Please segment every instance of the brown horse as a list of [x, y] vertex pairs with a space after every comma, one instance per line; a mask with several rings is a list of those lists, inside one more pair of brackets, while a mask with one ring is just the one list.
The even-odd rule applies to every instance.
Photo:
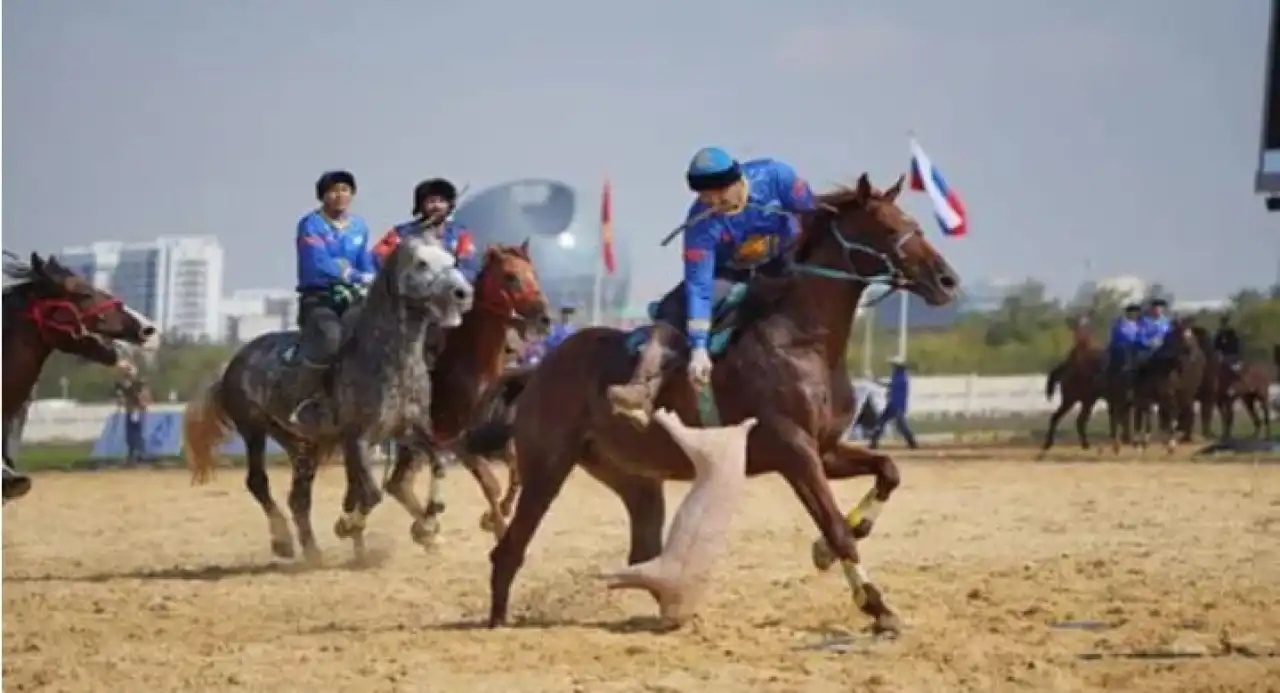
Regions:
[[32, 252], [28, 263], [23, 263], [14, 255], [6, 253], [4, 275], [15, 282], [3, 288], [3, 457], [4, 463], [3, 498], [5, 502], [22, 497], [31, 490], [31, 479], [19, 473], [9, 454], [9, 436], [13, 424], [27, 404], [46, 360], [56, 350], [109, 366], [117, 364], [119, 355], [111, 340], [117, 339], [138, 345], [148, 345], [157, 333], [155, 327], [112, 295], [95, 288], [84, 279], [62, 265], [51, 255], [47, 260]]
[[1061, 390], [1061, 402], [1051, 415], [1040, 453], [1042, 458], [1054, 444], [1057, 428], [1062, 418], [1078, 404], [1080, 408], [1075, 423], [1080, 445], [1085, 451], [1090, 448], [1087, 427], [1096, 403], [1104, 397], [1106, 389], [1106, 356], [1104, 351], [1093, 343], [1091, 335], [1079, 330], [1075, 343], [1064, 361], [1049, 372], [1046, 382], [1046, 399], [1051, 401], [1056, 390]]
[[[687, 344], [669, 325], [655, 325], [665, 338], [649, 342], [665, 355], [646, 347], [640, 358], [662, 358], [667, 376], [654, 405], [675, 411], [686, 424], [700, 421], [700, 410], [723, 426], [757, 418], [748, 442], [748, 476], [777, 472], [786, 479], [822, 534], [814, 546], [814, 564], [825, 570], [839, 557], [856, 606], [872, 617], [877, 630], [896, 633], [900, 623], [862, 567], [855, 539], [866, 536], [900, 479], [892, 459], [840, 441], [853, 415], [854, 400], [845, 357], [852, 322], [865, 287], [876, 282], [913, 291], [935, 306], [953, 299], [959, 283], [952, 268], [924, 237], [918, 224], [895, 204], [903, 179], [883, 192], [875, 190], [864, 173], [855, 186], [819, 196], [819, 210], [800, 219], [802, 231], [794, 252], [795, 272], [782, 279], [754, 278], [736, 312], [736, 330], [713, 372], [710, 389], [697, 392], [681, 372]], [[695, 472], [690, 462], [660, 425], [639, 426], [615, 412], [605, 393], [611, 385], [627, 383], [636, 366], [634, 334], [599, 326], [581, 331], [568, 338], [526, 375], [512, 426], [483, 435], [490, 450], [501, 449], [513, 434], [521, 490], [511, 522], [492, 552], [490, 627], [501, 625], [507, 617], [511, 587], [538, 526], [576, 465], [618, 494], [632, 525], [628, 563], [638, 564], [660, 555], [665, 514], [664, 480], [690, 480]], [[827, 481], [874, 474], [876, 483], [857, 508], [844, 516]], [[493, 420], [481, 420], [473, 430], [493, 429]], [[468, 452], [481, 452], [480, 448], [468, 433]]]
[[1153, 408], [1168, 451], [1173, 453], [1178, 441], [1176, 434], [1179, 428], [1189, 429], [1192, 424], [1188, 415], [1202, 383], [1205, 365], [1205, 355], [1196, 336], [1185, 319], [1175, 320], [1164, 340], [1148, 361], [1137, 369], [1133, 381], [1134, 428], [1139, 449], [1145, 450], [1149, 441]]
[[1271, 438], [1270, 386], [1274, 376], [1270, 364], [1257, 361], [1246, 361], [1233, 368], [1232, 364], [1224, 362], [1218, 364], [1217, 373], [1218, 380], [1217, 403], [1223, 426], [1222, 435], [1223, 440], [1231, 437], [1234, 420], [1234, 410], [1236, 402], [1240, 403], [1254, 424], [1254, 437], [1261, 435]]
[[[446, 333], [444, 345], [432, 369], [431, 424], [437, 443], [447, 445], [465, 429], [471, 418], [481, 394], [504, 370], [512, 325], [526, 337], [530, 332], [544, 334], [550, 326], [547, 300], [541, 289], [526, 243], [519, 246], [497, 245], [489, 246], [476, 280], [476, 306], [463, 317], [462, 324]], [[438, 516], [445, 508], [439, 492], [445, 469], [438, 453], [431, 454], [432, 477], [428, 502], [425, 507], [413, 494], [413, 483], [418, 471], [411, 446], [397, 445], [395, 465], [384, 487], [414, 518], [409, 531], [414, 540], [424, 546], [430, 545], [439, 530]], [[468, 463], [467, 467], [491, 499], [500, 492], [500, 486], [487, 466]]]
[[[1213, 413], [1220, 410], [1219, 397], [1221, 382], [1222, 355], [1213, 347], [1213, 340], [1206, 329], [1194, 324], [1191, 329], [1205, 357], [1205, 364], [1201, 381], [1193, 399], [1193, 405], [1198, 410], [1201, 436], [1207, 440], [1213, 438]], [[1182, 414], [1186, 422], [1182, 442], [1191, 442], [1193, 423], [1195, 417], [1193, 412], [1189, 410]]]

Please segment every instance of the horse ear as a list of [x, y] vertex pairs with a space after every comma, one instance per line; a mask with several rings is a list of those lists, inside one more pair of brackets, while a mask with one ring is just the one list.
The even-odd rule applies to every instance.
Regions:
[[42, 276], [44, 272], [44, 260], [35, 252], [30, 253], [30, 266], [34, 272]]
[[855, 190], [856, 197], [859, 202], [865, 202], [871, 198], [873, 190], [868, 174], [864, 171], [856, 181]]
[[893, 185], [888, 188], [884, 193], [882, 197], [889, 202], [894, 202], [901, 192], [905, 181], [905, 175], [900, 175]]
[[521, 255], [526, 259], [530, 258], [529, 257], [529, 247], [530, 239], [526, 236], [519, 247]]

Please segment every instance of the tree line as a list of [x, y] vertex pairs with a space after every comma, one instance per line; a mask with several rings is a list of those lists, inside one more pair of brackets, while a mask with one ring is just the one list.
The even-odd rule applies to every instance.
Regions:
[[[1010, 375], [1044, 372], [1062, 360], [1072, 345], [1074, 326], [1085, 317], [1097, 343], [1105, 345], [1111, 324], [1122, 311], [1124, 297], [1108, 290], [1082, 291], [1070, 301], [1059, 301], [1049, 296], [1040, 282], [1029, 280], [1008, 293], [996, 310], [961, 314], [956, 323], [945, 328], [912, 330], [909, 336], [908, 360], [917, 375], [965, 374]], [[212, 379], [233, 354], [237, 346], [203, 343], [169, 336], [155, 353], [136, 362], [156, 401], [184, 401]], [[1270, 360], [1272, 345], [1280, 344], [1280, 284], [1265, 291], [1246, 289], [1232, 296], [1227, 311], [1244, 342], [1246, 359]], [[48, 361], [37, 387], [37, 398], [68, 398], [86, 402], [111, 401], [118, 373], [59, 353]], [[871, 372], [885, 374], [888, 357], [897, 352], [897, 336], [894, 326], [873, 327]], [[854, 331], [848, 350], [852, 373], [864, 373], [863, 356], [866, 320]], [[1203, 311], [1188, 315], [1199, 325], [1216, 330], [1221, 312]], [[1152, 285], [1147, 293], [1173, 302], [1173, 296], [1158, 285]]]

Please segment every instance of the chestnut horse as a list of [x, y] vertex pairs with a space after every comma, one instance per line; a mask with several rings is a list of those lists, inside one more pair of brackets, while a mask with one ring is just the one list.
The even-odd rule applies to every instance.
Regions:
[[15, 282], [3, 288], [3, 500], [7, 502], [25, 496], [31, 489], [31, 479], [20, 473], [9, 455], [9, 434], [30, 398], [46, 360], [56, 350], [109, 366], [117, 364], [119, 355], [111, 340], [119, 339], [136, 345], [150, 345], [157, 333], [156, 328], [109, 293], [95, 288], [84, 279], [62, 265], [52, 256], [44, 259], [34, 252], [27, 263], [5, 252], [4, 276]]
[[[922, 235], [919, 225], [895, 204], [904, 179], [883, 192], [875, 190], [864, 173], [855, 185], [818, 196], [817, 211], [802, 216], [793, 272], [785, 278], [754, 278], [736, 311], [736, 329], [713, 371], [710, 389], [697, 392], [683, 374], [687, 345], [683, 336], [662, 322], [652, 327], [664, 337], [644, 349], [641, 358], [663, 358], [666, 377], [654, 405], [676, 411], [686, 424], [698, 424], [702, 411], [712, 425], [732, 425], [754, 417], [760, 422], [748, 438], [748, 476], [777, 472], [786, 479], [822, 534], [814, 544], [814, 565], [825, 570], [839, 557], [855, 603], [881, 632], [896, 632], [901, 624], [860, 563], [856, 539], [866, 536], [900, 479], [892, 459], [841, 440], [855, 410], [845, 351], [854, 317], [865, 287], [878, 283], [909, 290], [936, 306], [953, 300], [959, 284], [953, 269]], [[492, 552], [490, 627], [497, 627], [507, 619], [511, 587], [536, 530], [576, 465], [620, 496], [630, 519], [630, 565], [659, 556], [665, 517], [664, 480], [692, 480], [693, 465], [660, 425], [643, 427], [614, 412], [605, 392], [612, 385], [627, 382], [636, 366], [635, 334], [598, 326], [578, 332], [556, 347], [537, 367], [518, 376], [527, 380], [517, 399], [513, 425], [495, 427], [495, 418], [508, 415], [504, 407], [493, 407], [467, 434], [466, 452], [483, 455], [503, 448], [513, 434], [521, 489], [511, 521]], [[847, 517], [839, 508], [827, 481], [874, 474], [875, 486]], [[506, 377], [499, 386], [513, 387]]]
[[1078, 404], [1080, 408], [1075, 421], [1076, 430], [1081, 448], [1087, 451], [1090, 447], [1087, 429], [1094, 407], [1106, 395], [1106, 353], [1092, 342], [1092, 336], [1080, 330], [1074, 345], [1064, 361], [1049, 372], [1046, 382], [1046, 399], [1051, 401], [1056, 389], [1061, 391], [1061, 402], [1051, 415], [1039, 456], [1044, 456], [1054, 444], [1057, 428], [1062, 418]]
[[[513, 325], [525, 337], [531, 332], [544, 335], [550, 327], [548, 305], [529, 255], [527, 241], [519, 246], [495, 244], [487, 249], [482, 266], [475, 280], [476, 304], [463, 318], [462, 324], [446, 333], [444, 345], [432, 368], [431, 425], [437, 444], [447, 445], [466, 428], [482, 392], [502, 373], [508, 356], [509, 331]], [[397, 444], [394, 467], [384, 487], [414, 518], [409, 531], [414, 541], [424, 546], [430, 546], [439, 530], [438, 515], [445, 509], [439, 491], [444, 468], [439, 451], [433, 451], [430, 459], [432, 474], [428, 502], [425, 507], [413, 494], [413, 483], [418, 470], [411, 447]], [[475, 477], [489, 498], [497, 495], [501, 487], [487, 466], [468, 463], [466, 467]]]
[[1271, 435], [1271, 417], [1270, 386], [1274, 376], [1271, 365], [1260, 361], [1246, 361], [1233, 368], [1228, 362], [1220, 362], [1216, 370], [1217, 382], [1217, 406], [1222, 422], [1222, 439], [1230, 439], [1233, 427], [1235, 402], [1239, 402], [1254, 424], [1253, 437], [1261, 435], [1269, 439]]

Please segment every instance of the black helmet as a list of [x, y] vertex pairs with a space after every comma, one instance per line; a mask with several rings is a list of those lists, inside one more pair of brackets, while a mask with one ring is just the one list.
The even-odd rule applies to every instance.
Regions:
[[316, 183], [316, 196], [318, 200], [322, 199], [329, 189], [338, 184], [346, 184], [355, 192], [357, 187], [354, 175], [348, 171], [344, 170], [332, 170], [322, 174]]
[[1123, 309], [1125, 313], [1136, 312], [1141, 312], [1141, 305], [1134, 302], [1132, 302], [1125, 305]]
[[1160, 298], [1156, 297], [1158, 298], [1153, 298], [1150, 302], [1151, 307], [1167, 307], [1168, 303], [1166, 299]]
[[456, 203], [458, 195], [457, 187], [448, 180], [441, 178], [433, 178], [422, 181], [415, 187], [412, 214], [418, 216], [422, 204], [428, 197], [437, 196], [444, 198], [452, 208]]

